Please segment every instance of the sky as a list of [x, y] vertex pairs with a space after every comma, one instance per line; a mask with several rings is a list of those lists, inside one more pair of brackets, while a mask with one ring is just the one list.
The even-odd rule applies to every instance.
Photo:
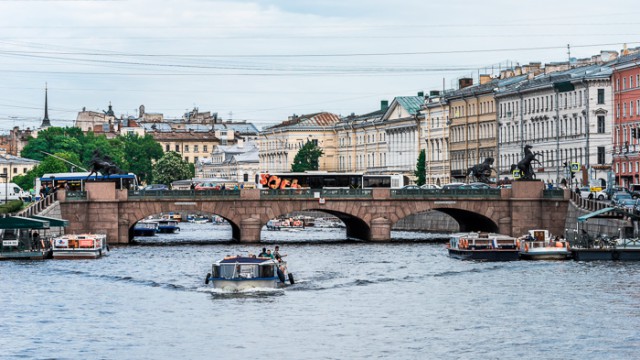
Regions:
[[193, 108], [217, 113], [222, 120], [248, 121], [260, 128], [282, 122], [290, 116], [327, 111], [340, 115], [363, 114], [380, 109], [380, 101], [454, 86], [458, 78], [482, 73], [495, 74], [501, 69], [518, 63], [566, 61], [568, 57], [585, 58], [605, 50], [620, 51], [625, 43], [630, 47], [640, 46], [640, 10], [632, 0], [612, 0], [605, 2], [589, 0], [518, 2], [510, 0], [385, 1], [377, 0], [234, 0], [0, 0], [0, 133], [14, 128], [38, 127], [44, 114], [44, 88], [48, 88], [49, 116], [53, 126], [71, 126], [81, 110], [105, 111], [111, 103], [117, 116], [136, 116], [141, 104], [149, 113], [163, 113], [166, 118], [178, 118]]

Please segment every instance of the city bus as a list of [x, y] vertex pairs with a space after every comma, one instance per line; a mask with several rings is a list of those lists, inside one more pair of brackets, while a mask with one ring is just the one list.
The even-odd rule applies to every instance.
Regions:
[[358, 173], [346, 173], [313, 171], [307, 172], [275, 173], [261, 173], [256, 176], [256, 183], [258, 188], [267, 189], [309, 188], [313, 189], [332, 188], [343, 188], [352, 189], [382, 187], [383, 188], [400, 188], [408, 184], [408, 177], [401, 174], [385, 175], [377, 175]]
[[71, 191], [84, 191], [86, 182], [111, 182], [115, 183], [116, 189], [125, 189], [138, 190], [138, 180], [136, 175], [132, 173], [124, 174], [116, 174], [108, 176], [104, 176], [99, 173], [89, 176], [91, 172], [72, 172], [70, 173], [53, 173], [45, 174], [41, 177], [35, 179], [35, 192], [39, 191], [40, 187], [43, 185], [53, 188], [66, 188]]

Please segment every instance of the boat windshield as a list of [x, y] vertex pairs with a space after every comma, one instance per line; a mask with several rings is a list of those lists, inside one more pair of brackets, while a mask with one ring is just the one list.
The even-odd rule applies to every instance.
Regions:
[[262, 264], [258, 263], [222, 263], [218, 265], [215, 265], [213, 270], [214, 276], [224, 279], [243, 279], [266, 278], [277, 276], [275, 274], [275, 264], [271, 262], [267, 262]]

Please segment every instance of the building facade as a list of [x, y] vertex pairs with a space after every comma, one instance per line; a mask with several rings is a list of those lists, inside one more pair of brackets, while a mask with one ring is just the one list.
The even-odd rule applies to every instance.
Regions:
[[640, 146], [639, 142], [640, 134], [640, 66], [640, 54], [636, 53], [622, 57], [612, 65], [613, 107], [614, 118], [613, 131], [613, 168], [616, 184], [627, 187], [631, 184], [640, 184]]
[[[524, 146], [531, 145], [533, 153], [539, 153], [537, 162], [532, 164], [537, 178], [558, 185], [606, 185], [611, 167], [611, 103], [610, 68], [600, 65], [586, 65], [552, 73], [542, 74], [530, 79], [499, 90], [497, 95], [499, 128], [500, 160], [498, 169], [500, 177], [511, 177], [514, 164], [522, 159]], [[577, 165], [579, 169], [572, 181], [570, 169], [572, 163]]]

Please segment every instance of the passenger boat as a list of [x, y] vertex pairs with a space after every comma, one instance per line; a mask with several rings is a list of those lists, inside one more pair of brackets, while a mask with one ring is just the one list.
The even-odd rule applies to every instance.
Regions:
[[158, 222], [154, 221], [143, 220], [136, 223], [133, 230], [135, 236], [154, 236], [158, 231]]
[[303, 230], [305, 227], [303, 220], [291, 219], [272, 219], [267, 222], [266, 226], [268, 230]]
[[106, 235], [102, 234], [76, 234], [72, 235], [65, 235], [52, 239], [52, 255], [54, 259], [95, 259], [107, 254], [108, 250]]
[[622, 238], [609, 241], [605, 244], [602, 242], [600, 246], [585, 248], [573, 247], [571, 251], [574, 260], [579, 261], [640, 261], [640, 239], [636, 238], [631, 239], [627, 238]]
[[176, 231], [180, 231], [177, 220], [173, 220], [162, 218], [163, 219], [158, 219], [154, 221], [158, 224], [158, 232], [161, 233], [175, 233]]
[[491, 261], [511, 261], [519, 259], [519, 252], [516, 239], [512, 237], [500, 234], [471, 232], [472, 233], [458, 233], [451, 236], [448, 246], [449, 257], [466, 260]]
[[294, 283], [293, 274], [288, 272], [286, 268], [286, 262], [282, 261], [279, 262], [274, 259], [236, 256], [237, 257], [227, 257], [217, 262], [212, 265], [212, 272], [206, 275], [205, 284], [209, 284], [211, 282], [214, 288], [226, 291], [240, 291], [257, 288], [273, 289], [285, 286], [287, 278], [290, 285]]
[[563, 238], [556, 241], [553, 240], [548, 230], [534, 229], [536, 230], [529, 230], [528, 234], [518, 239], [520, 247], [519, 252], [520, 258], [530, 260], [563, 260], [567, 259], [571, 256], [571, 252], [569, 248], [569, 243]]

